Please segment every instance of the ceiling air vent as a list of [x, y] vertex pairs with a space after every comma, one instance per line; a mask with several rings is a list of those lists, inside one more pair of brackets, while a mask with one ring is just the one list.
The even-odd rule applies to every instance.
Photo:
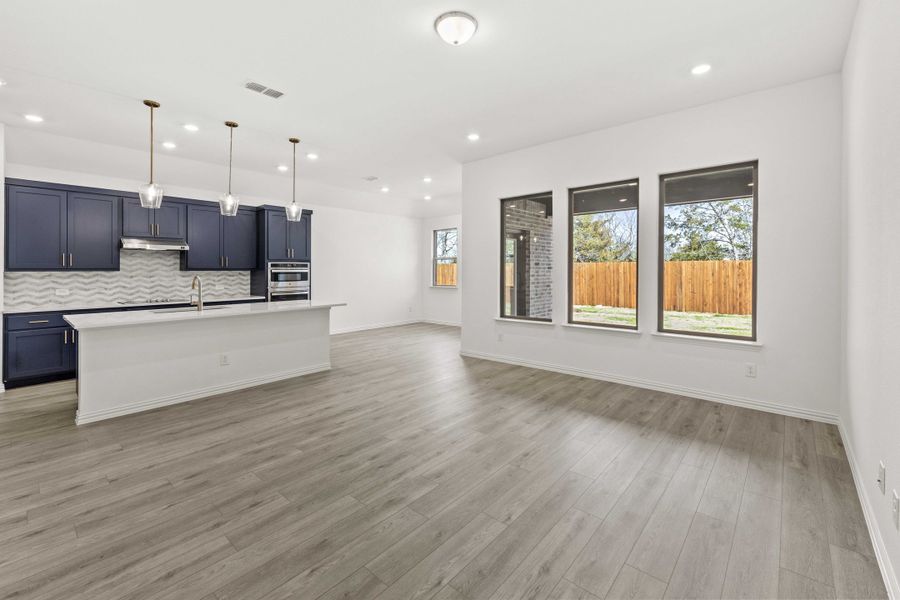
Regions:
[[281, 91], [274, 89], [252, 81], [248, 81], [245, 85], [246, 89], [265, 95], [272, 98], [279, 98], [284, 95]]

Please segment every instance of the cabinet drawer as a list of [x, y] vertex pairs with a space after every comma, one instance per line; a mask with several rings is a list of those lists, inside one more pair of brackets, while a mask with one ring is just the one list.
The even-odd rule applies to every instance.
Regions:
[[7, 316], [7, 330], [11, 331], [35, 329], [54, 327], [69, 327], [63, 317], [63, 313], [39, 313], [35, 314], [24, 314]]

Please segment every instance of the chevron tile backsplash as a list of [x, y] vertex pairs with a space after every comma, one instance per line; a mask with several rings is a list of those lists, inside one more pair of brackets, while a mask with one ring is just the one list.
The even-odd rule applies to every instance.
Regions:
[[[188, 299], [193, 275], [201, 275], [205, 298], [250, 296], [250, 271], [180, 271], [179, 252], [122, 250], [120, 256], [120, 272], [85, 271], [31, 272], [5, 272], [4, 277], [4, 312], [39, 310], [46, 305], [63, 306], [74, 308], [109, 303], [118, 300], [141, 300], [153, 298]], [[55, 289], [68, 289], [69, 296], [57, 296]]]

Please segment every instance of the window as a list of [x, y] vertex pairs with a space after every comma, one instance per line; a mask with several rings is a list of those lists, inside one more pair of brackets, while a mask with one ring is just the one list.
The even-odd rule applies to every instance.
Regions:
[[573, 323], [637, 329], [638, 207], [639, 187], [637, 179], [569, 190], [569, 233], [570, 268], [569, 287], [569, 322]]
[[661, 209], [660, 214], [659, 331], [696, 335], [751, 340], [756, 340], [756, 264], [757, 162], [726, 166], [660, 176]]
[[434, 230], [433, 235], [433, 285], [437, 287], [453, 287], [457, 285], [458, 232], [457, 228]]
[[552, 194], [548, 192], [533, 195], [501, 200], [501, 302], [500, 313], [502, 317], [544, 321], [552, 320]]

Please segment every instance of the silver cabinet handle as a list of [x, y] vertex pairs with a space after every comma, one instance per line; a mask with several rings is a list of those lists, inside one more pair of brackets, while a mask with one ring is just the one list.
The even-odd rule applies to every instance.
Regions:
[[229, 259], [227, 255], [225, 258], [225, 267], [228, 268], [229, 264]]
[[77, 340], [76, 332], [77, 331], [73, 329], [72, 332], [72, 343], [75, 344]]
[[150, 233], [151, 237], [154, 233], [154, 224], [152, 223], [149, 224]]
[[66, 265], [66, 257], [65, 253], [62, 253], [61, 256], [61, 264], [64, 268]]
[[27, 322], [30, 324], [36, 324], [49, 323], [49, 320], [31, 320]]
[[74, 265], [73, 254], [71, 253], [69, 253], [69, 265], [70, 267]]
[[65, 330], [64, 331], [64, 344], [68, 344], [68, 329], [67, 329]]
[[156, 227], [156, 235], [159, 236], [160, 234], [160, 226], [157, 222]]

